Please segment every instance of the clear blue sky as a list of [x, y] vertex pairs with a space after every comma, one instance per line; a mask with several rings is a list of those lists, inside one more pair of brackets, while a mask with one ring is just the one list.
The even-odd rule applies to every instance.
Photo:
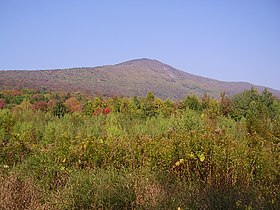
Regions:
[[280, 89], [280, 0], [141, 0], [137, 1], [129, 0], [44, 0], [0, 0], [0, 69], [50, 69], [59, 68], [93, 66], [119, 63], [127, 60], [144, 57], [158, 60], [180, 69], [194, 74], [227, 81], [245, 81], [274, 88]]

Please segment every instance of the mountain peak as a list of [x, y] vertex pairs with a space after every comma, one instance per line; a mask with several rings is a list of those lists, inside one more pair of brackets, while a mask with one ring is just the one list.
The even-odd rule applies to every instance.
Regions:
[[156, 63], [163, 64], [163, 63], [159, 61], [154, 59], [144, 58], [137, 58], [139, 59], [134, 59], [123, 62], [122, 62], [116, 65], [128, 64], [141, 63]]

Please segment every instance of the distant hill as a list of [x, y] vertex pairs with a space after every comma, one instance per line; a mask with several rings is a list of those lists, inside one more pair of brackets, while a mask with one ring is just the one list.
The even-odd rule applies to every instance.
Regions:
[[[190, 94], [196, 94], [200, 96], [206, 93], [217, 98], [221, 92], [226, 92], [229, 96], [253, 87], [261, 91], [265, 88], [244, 82], [225, 82], [198, 76], [176, 69], [168, 65], [155, 60], [145, 59], [137, 59], [114, 65], [110, 65], [99, 67], [62, 69], [54, 70], [38, 70], [34, 71], [20, 70], [16, 70], [0, 71], [0, 89], [28, 88], [54, 90], [67, 92], [78, 91], [91, 95], [114, 96], [144, 96], [148, 91], [152, 91], [157, 97], [166, 98], [178, 99]], [[274, 95], [280, 97], [280, 91], [268, 88]]]

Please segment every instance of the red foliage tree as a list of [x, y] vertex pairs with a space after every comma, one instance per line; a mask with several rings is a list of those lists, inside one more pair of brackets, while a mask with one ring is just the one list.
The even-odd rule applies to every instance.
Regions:
[[39, 102], [34, 102], [34, 104], [32, 106], [32, 110], [36, 111], [35, 110], [47, 111], [48, 109], [48, 103], [44, 101], [37, 101]]
[[5, 105], [5, 100], [4, 99], [0, 99], [0, 109], [3, 109]]
[[112, 110], [108, 107], [106, 107], [106, 108], [102, 110], [102, 113], [106, 115], [110, 113], [111, 111]]

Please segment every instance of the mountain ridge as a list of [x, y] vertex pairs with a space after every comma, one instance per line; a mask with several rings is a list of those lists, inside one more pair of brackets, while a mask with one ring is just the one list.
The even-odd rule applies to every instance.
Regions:
[[[23, 88], [45, 89], [69, 92], [74, 91], [78, 91], [83, 92], [89, 95], [116, 96], [144, 96], [148, 91], [152, 91], [157, 97], [179, 99], [187, 95], [194, 94], [201, 96], [206, 93], [214, 97], [218, 97], [223, 92], [229, 95], [233, 95], [253, 87], [262, 92], [266, 87], [254, 85], [247, 82], [229, 82], [212, 79], [192, 74], [175, 68], [159, 61], [146, 58], [141, 58], [123, 62], [113, 65], [108, 65], [93, 67], [87, 67], [45, 70], [4, 70], [0, 71], [0, 89]], [[280, 98], [280, 91], [270, 88], [266, 88], [276, 96]]]

